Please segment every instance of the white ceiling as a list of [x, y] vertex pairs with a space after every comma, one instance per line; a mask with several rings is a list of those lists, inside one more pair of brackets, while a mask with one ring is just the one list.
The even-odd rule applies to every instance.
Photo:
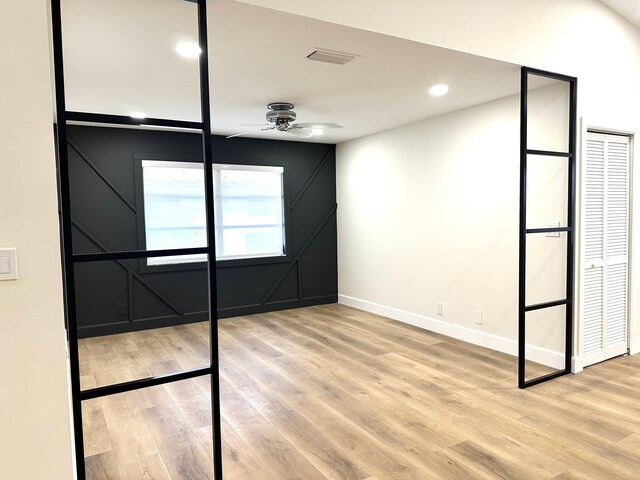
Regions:
[[[263, 122], [267, 103], [281, 101], [295, 103], [299, 122], [340, 122], [346, 127], [307, 140], [335, 143], [367, 135], [518, 93], [519, 89], [519, 66], [374, 33], [227, 0], [208, 1], [209, 15], [212, 127], [213, 133], [227, 135], [251, 130], [240, 123]], [[131, 111], [143, 111], [150, 117], [200, 120], [197, 61], [176, 56], [174, 48], [179, 41], [196, 40], [196, 4], [182, 0], [63, 0], [65, 72], [68, 110], [129, 115]], [[355, 61], [343, 66], [310, 61], [304, 55], [316, 47], [361, 55]], [[437, 82], [450, 85], [449, 95], [437, 98], [426, 95], [426, 89]], [[261, 132], [257, 129], [247, 136], [295, 140], [299, 138], [280, 132]]]
[[625, 18], [632, 23], [640, 28], [640, 0], [599, 0], [604, 4]]

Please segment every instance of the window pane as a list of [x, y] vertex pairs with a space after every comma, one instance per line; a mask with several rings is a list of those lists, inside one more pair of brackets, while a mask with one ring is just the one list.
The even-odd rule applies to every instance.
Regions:
[[[201, 164], [191, 163], [181, 165], [176, 162], [162, 162], [144, 161], [143, 169], [146, 248], [150, 250], [201, 247], [206, 246], [206, 223], [203, 170]], [[205, 255], [189, 255], [191, 256], [148, 258], [148, 265], [158, 265], [170, 263], [183, 263], [205, 261]]]
[[255, 167], [224, 165], [216, 165], [217, 201], [216, 209], [217, 241], [218, 256], [222, 258], [239, 257], [275, 256], [284, 254], [283, 195], [283, 169], [278, 167]]
[[564, 369], [566, 329], [566, 305], [553, 307], [526, 312], [525, 321], [525, 379], [530, 380]]
[[[217, 254], [219, 258], [275, 256], [284, 254], [283, 167], [228, 165], [214, 165], [214, 187], [216, 196], [215, 215]], [[143, 161], [143, 171], [146, 247], [150, 250], [202, 247], [207, 245], [203, 164], [180, 162], [154, 161]], [[206, 261], [205, 255], [148, 258], [147, 265], [157, 265]]]
[[569, 147], [569, 138], [570, 86], [569, 82], [547, 78], [533, 74], [528, 74], [527, 108], [527, 145], [528, 149], [567, 152]]
[[279, 197], [282, 193], [282, 171], [239, 170], [233, 170], [221, 166], [220, 172], [221, 178], [221, 193], [224, 198], [243, 196], [257, 197], [268, 196], [274, 196]]
[[566, 299], [567, 247], [567, 232], [558, 233], [540, 233], [527, 235], [526, 262], [526, 304], [530, 305], [552, 301]]
[[127, 115], [134, 111], [144, 112], [148, 118], [164, 118], [197, 121], [201, 121], [199, 67], [197, 60], [188, 61], [175, 51], [176, 44], [184, 42], [198, 43], [197, 3], [180, 0], [63, 0], [61, 4], [63, 25], [65, 90], [67, 110], [74, 111]]
[[222, 197], [223, 226], [241, 226], [274, 225], [281, 224], [282, 218], [282, 201], [281, 197], [232, 198], [226, 198]]
[[252, 228], [224, 228], [222, 243], [224, 256], [254, 256], [263, 255], [268, 256], [283, 255], [282, 227], [254, 227]]
[[209, 376], [175, 382], [89, 400], [82, 402], [82, 418], [84, 438], [85, 472], [87, 480], [109, 479], [128, 480], [152, 479], [157, 480], [193, 479], [208, 480], [214, 479], [212, 457], [212, 424]]
[[97, 261], [77, 263], [74, 267], [76, 282], [75, 306], [77, 315], [78, 350], [82, 390], [202, 367], [210, 365], [208, 274], [206, 270], [178, 271], [168, 275], [138, 275], [138, 261]]
[[563, 227], [568, 225], [568, 178], [569, 171], [568, 158], [558, 157], [527, 155], [527, 228]]

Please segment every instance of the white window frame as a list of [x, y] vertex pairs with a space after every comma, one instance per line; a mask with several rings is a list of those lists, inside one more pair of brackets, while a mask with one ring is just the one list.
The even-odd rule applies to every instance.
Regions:
[[215, 225], [216, 231], [216, 250], [223, 248], [223, 236], [224, 226], [217, 219], [222, 218], [222, 205], [220, 177], [219, 172], [226, 170], [272, 172], [281, 174], [281, 188], [282, 210], [281, 214], [282, 220], [282, 240], [283, 248], [282, 252], [270, 252], [262, 254], [232, 255], [217, 255], [217, 260], [230, 260], [250, 258], [260, 258], [281, 257], [286, 255], [286, 237], [284, 207], [284, 167], [274, 166], [250, 165], [218, 164], [214, 164], [214, 189], [215, 199], [214, 203], [216, 220]]
[[[219, 174], [223, 170], [246, 171], [277, 172], [281, 174], [282, 222], [282, 241], [283, 247], [282, 252], [271, 252], [260, 254], [234, 255], [216, 255], [216, 260], [220, 261], [282, 257], [286, 257], [286, 226], [284, 180], [284, 166], [250, 165], [227, 164], [214, 164], [214, 199], [215, 216], [214, 223], [216, 231], [216, 252], [222, 247], [224, 226], [216, 220], [222, 217], [221, 178]], [[207, 254], [196, 254], [185, 256], [159, 257], [146, 258], [146, 264], [150, 267], [158, 267], [207, 262]], [[201, 162], [184, 161], [142, 160], [142, 188], [144, 188], [144, 167], [165, 168], [191, 168], [203, 170], [204, 166]], [[145, 249], [146, 245], [146, 216], [144, 221], [145, 239]], [[144, 193], [142, 194], [144, 210]]]

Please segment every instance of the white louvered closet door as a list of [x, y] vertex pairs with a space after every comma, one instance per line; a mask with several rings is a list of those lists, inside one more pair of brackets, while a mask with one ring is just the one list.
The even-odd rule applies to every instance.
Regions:
[[599, 134], [588, 132], [585, 172], [585, 209], [584, 266], [582, 301], [582, 347], [583, 365], [589, 365], [628, 352], [627, 332], [628, 322], [628, 250], [629, 216], [629, 137]]

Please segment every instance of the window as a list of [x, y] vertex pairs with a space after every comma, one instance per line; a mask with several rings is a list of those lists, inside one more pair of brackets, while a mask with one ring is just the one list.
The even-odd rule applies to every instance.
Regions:
[[[144, 220], [146, 244], [148, 250], [202, 247], [207, 246], [206, 233], [206, 219], [204, 197], [204, 180], [202, 164], [186, 162], [143, 161]], [[206, 255], [187, 255], [185, 256], [157, 257], [147, 259], [147, 265], [158, 265], [206, 261]]]
[[[218, 260], [283, 256], [285, 247], [283, 181], [284, 167], [231, 165], [215, 164], [214, 173], [216, 254]], [[147, 250], [200, 247], [206, 246], [206, 226], [203, 167], [201, 163], [142, 160], [145, 236]], [[206, 255], [189, 255], [185, 256], [147, 258], [147, 265], [177, 264], [206, 261]]]
[[218, 258], [232, 258], [278, 256], [284, 255], [283, 184], [283, 167], [246, 166], [230, 165], [214, 165], [214, 189], [216, 197], [215, 207], [216, 247]]

